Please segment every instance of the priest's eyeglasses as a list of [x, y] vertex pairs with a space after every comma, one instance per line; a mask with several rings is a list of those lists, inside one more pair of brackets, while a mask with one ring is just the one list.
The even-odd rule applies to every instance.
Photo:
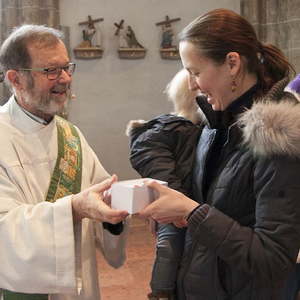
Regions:
[[70, 76], [72, 76], [75, 70], [76, 64], [74, 63], [68, 63], [66, 66], [60, 67], [39, 68], [19, 68], [18, 71], [33, 71], [42, 72], [47, 76], [48, 80], [55, 80], [59, 78], [61, 76], [62, 72], [63, 71], [64, 71]]

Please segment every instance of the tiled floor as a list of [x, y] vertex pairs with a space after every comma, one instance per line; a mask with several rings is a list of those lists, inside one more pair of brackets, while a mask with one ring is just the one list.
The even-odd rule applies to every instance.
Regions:
[[101, 300], [144, 300], [148, 298], [146, 296], [149, 291], [149, 283], [155, 250], [155, 240], [153, 235], [151, 234], [149, 225], [143, 220], [133, 217], [131, 220], [127, 248], [127, 259], [125, 263], [121, 268], [117, 269], [112, 268], [104, 261], [102, 257], [98, 257], [98, 260], [100, 272], [99, 280], [101, 288]]

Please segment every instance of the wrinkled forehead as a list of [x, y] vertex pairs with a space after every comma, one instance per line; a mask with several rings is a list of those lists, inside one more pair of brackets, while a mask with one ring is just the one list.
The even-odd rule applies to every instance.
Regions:
[[62, 66], [68, 63], [69, 61], [68, 53], [64, 44], [61, 40], [57, 40], [55, 43], [47, 44], [40, 42], [33, 42], [27, 46], [28, 52], [31, 58], [31, 63], [32, 67], [39, 67], [58, 66]]

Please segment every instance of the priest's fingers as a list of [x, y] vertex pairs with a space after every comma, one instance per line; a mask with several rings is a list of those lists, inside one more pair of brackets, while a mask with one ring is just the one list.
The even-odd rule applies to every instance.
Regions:
[[[103, 194], [103, 200], [107, 205], [111, 206], [111, 186], [110, 188], [104, 191]], [[117, 175], [113, 174], [111, 178], [112, 178], [112, 184], [118, 181]]]
[[116, 224], [126, 219], [127, 216], [129, 215], [128, 212], [125, 211], [113, 210], [109, 212], [108, 212], [104, 215], [102, 215], [103, 220], [101, 221], [103, 222], [107, 222], [112, 224]]
[[[100, 191], [103, 191], [109, 188], [113, 182], [117, 179], [115, 175], [111, 178], [106, 180], [100, 184], [96, 187], [94, 186], [86, 190], [85, 190], [78, 194], [74, 195], [71, 200], [72, 202], [72, 206], [73, 218], [75, 222], [79, 221], [84, 218], [88, 218], [100, 221], [106, 221], [106, 217], [111, 215], [107, 214], [111, 209], [103, 200], [104, 196]], [[123, 212], [116, 218], [123, 220], [128, 214], [127, 212]]]
[[122, 210], [118, 210], [110, 208], [110, 207], [103, 202], [98, 206], [98, 210], [97, 217], [99, 221], [106, 222], [114, 224], [118, 223], [126, 218], [129, 214], [127, 211]]
[[94, 185], [89, 188], [88, 190], [93, 192], [102, 193], [108, 190], [111, 186], [114, 183], [118, 180], [117, 176], [115, 174], [100, 183]]

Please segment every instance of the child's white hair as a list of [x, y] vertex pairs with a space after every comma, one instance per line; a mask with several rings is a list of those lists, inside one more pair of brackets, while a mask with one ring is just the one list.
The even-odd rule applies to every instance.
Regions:
[[166, 87], [165, 92], [167, 95], [169, 100], [173, 102], [174, 108], [174, 114], [178, 115], [190, 120], [195, 124], [199, 123], [201, 119], [198, 106], [195, 99], [199, 92], [195, 90], [189, 90], [189, 75], [187, 70], [183, 69], [176, 74]]

